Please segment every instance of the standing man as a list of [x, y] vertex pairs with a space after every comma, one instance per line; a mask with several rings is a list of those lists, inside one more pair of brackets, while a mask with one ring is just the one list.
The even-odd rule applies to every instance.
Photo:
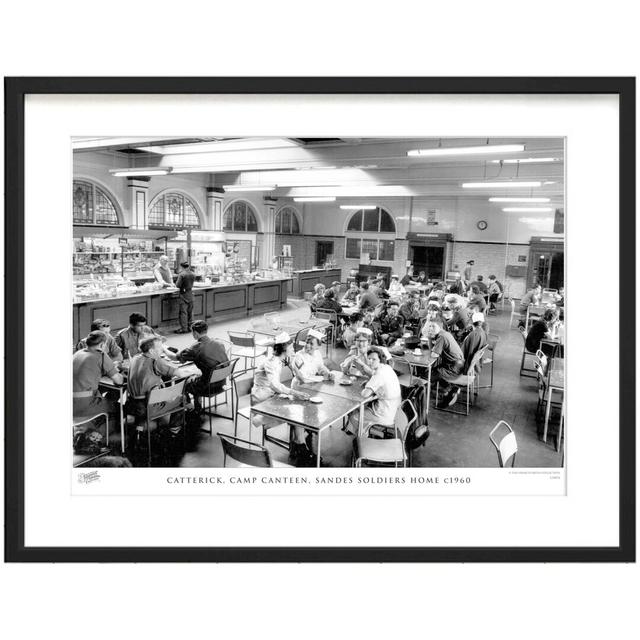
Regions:
[[190, 326], [193, 337], [196, 342], [179, 352], [176, 357], [182, 362], [193, 361], [203, 374], [187, 385], [187, 391], [194, 396], [194, 407], [199, 413], [202, 409], [199, 401], [200, 397], [216, 395], [224, 389], [225, 381], [209, 384], [212, 371], [221, 364], [228, 362], [229, 358], [224, 344], [218, 340], [210, 338], [207, 334], [209, 325], [204, 321], [200, 320], [195, 322]]
[[192, 290], [196, 277], [190, 267], [188, 262], [183, 262], [179, 265], [182, 269], [177, 278], [176, 285], [179, 289], [179, 316], [180, 328], [174, 332], [179, 334], [190, 333], [189, 328], [192, 324], [193, 302], [193, 295]]
[[168, 266], [169, 260], [166, 255], [160, 256], [159, 261], [153, 271], [154, 276], [157, 282], [163, 284], [163, 287], [172, 287], [174, 286], [172, 273]]
[[473, 260], [468, 260], [466, 264], [463, 274], [463, 284], [467, 287], [470, 285], [471, 281], [472, 268], [476, 262]]

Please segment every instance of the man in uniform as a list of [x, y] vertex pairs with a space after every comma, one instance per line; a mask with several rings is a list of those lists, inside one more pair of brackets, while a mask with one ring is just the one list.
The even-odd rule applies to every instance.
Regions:
[[[106, 338], [102, 351], [111, 358], [114, 363], [122, 362], [123, 358], [122, 352], [110, 332], [110, 321], [103, 319], [95, 319], [90, 326], [91, 331], [100, 331], [104, 333]], [[77, 346], [77, 350], [87, 348], [86, 339], [82, 339]]]
[[179, 316], [180, 328], [174, 332], [179, 334], [189, 333], [189, 328], [192, 322], [193, 302], [193, 295], [192, 290], [196, 277], [190, 267], [188, 262], [182, 262], [180, 265], [182, 269], [177, 278], [176, 285], [179, 289]]
[[388, 305], [386, 312], [380, 319], [381, 327], [381, 334], [380, 339], [383, 346], [390, 346], [404, 334], [404, 320], [403, 316], [399, 314], [399, 305], [397, 301], [391, 300]]
[[134, 312], [129, 317], [129, 326], [119, 332], [116, 338], [116, 344], [121, 350], [125, 360], [131, 358], [139, 353], [139, 343], [143, 338], [155, 336], [160, 337], [153, 329], [146, 324], [147, 320], [144, 315]]
[[103, 351], [107, 336], [101, 331], [93, 331], [86, 337], [86, 347], [76, 352], [73, 356], [73, 416], [90, 416], [100, 413], [116, 414], [118, 410], [116, 403], [103, 397], [99, 391], [99, 381], [104, 376], [109, 377], [114, 383], [119, 385], [123, 384], [123, 379], [112, 359]]
[[225, 380], [210, 385], [209, 381], [212, 371], [221, 364], [228, 362], [229, 358], [224, 343], [218, 340], [210, 338], [207, 334], [208, 326], [204, 320], [194, 322], [191, 326], [192, 334], [196, 342], [179, 352], [176, 357], [182, 362], [193, 361], [203, 375], [187, 385], [187, 391], [193, 395], [195, 410], [199, 412], [202, 410], [199, 400], [200, 397], [213, 395], [220, 392], [224, 388]]

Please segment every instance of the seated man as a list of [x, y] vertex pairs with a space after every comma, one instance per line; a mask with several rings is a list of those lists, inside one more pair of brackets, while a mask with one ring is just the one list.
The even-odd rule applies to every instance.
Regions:
[[[100, 319], [96, 319], [90, 324], [91, 331], [100, 331], [104, 333], [106, 338], [102, 351], [111, 358], [114, 363], [122, 362], [123, 358], [122, 352], [110, 332], [110, 324], [108, 320]], [[82, 339], [78, 344], [76, 348], [78, 351], [87, 347], [86, 339]]]
[[333, 289], [329, 289], [325, 291], [324, 300], [318, 301], [316, 307], [316, 311], [332, 311], [338, 314], [342, 312], [342, 306], [336, 301], [335, 297], [335, 293]]
[[520, 317], [519, 325], [524, 326], [529, 305], [535, 305], [539, 304], [542, 292], [542, 288], [540, 285], [536, 285], [527, 291], [520, 301], [519, 309]]
[[412, 283], [412, 277], [409, 272], [410, 272], [411, 268], [409, 268], [411, 267], [407, 268], [406, 272], [402, 279], [401, 278], [400, 283], [404, 286], [405, 286]]
[[399, 306], [398, 302], [393, 300], [388, 303], [386, 311], [380, 318], [381, 333], [380, 336], [380, 343], [384, 346], [390, 346], [404, 334], [404, 318], [399, 313]]
[[397, 275], [393, 274], [391, 277], [391, 281], [388, 290], [389, 297], [393, 300], [399, 300], [405, 292], [404, 286], [400, 283]]
[[360, 296], [359, 309], [366, 310], [370, 308], [374, 308], [381, 303], [377, 295], [369, 290], [369, 285], [367, 282], [363, 282], [361, 285], [362, 292]]
[[456, 294], [462, 296], [465, 294], [465, 287], [463, 283], [462, 279], [460, 275], [458, 275], [455, 280], [455, 282], [451, 284], [448, 288], [448, 292], [452, 294]]
[[358, 312], [351, 315], [347, 320], [347, 325], [342, 334], [342, 340], [345, 347], [349, 349], [353, 346], [356, 336], [358, 328], [362, 327], [364, 322], [364, 315]]
[[195, 411], [202, 412], [199, 397], [215, 395], [223, 390], [226, 381], [209, 384], [212, 371], [220, 365], [229, 361], [228, 355], [224, 343], [218, 340], [210, 338], [207, 334], [209, 325], [204, 321], [200, 320], [191, 324], [192, 335], [196, 342], [176, 354], [176, 358], [182, 362], [192, 361], [199, 368], [202, 373], [201, 377], [197, 378], [187, 386], [187, 392], [193, 395]]
[[[369, 367], [372, 373], [362, 392], [364, 398], [375, 396], [375, 399], [364, 408], [362, 428], [366, 428], [371, 425], [393, 426], [396, 414], [400, 407], [401, 401], [401, 389], [397, 375], [391, 366], [384, 363], [385, 357], [377, 347], [367, 349], [367, 356]], [[351, 429], [357, 433], [360, 423], [360, 411], [352, 412], [349, 421]], [[352, 430], [347, 432], [351, 434]]]
[[144, 315], [134, 312], [129, 317], [129, 326], [119, 332], [115, 340], [117, 345], [121, 349], [124, 360], [127, 360], [140, 353], [139, 344], [142, 339], [150, 337], [162, 337], [146, 324], [147, 320]]
[[497, 280], [495, 275], [490, 275], [489, 278], [489, 289], [488, 289], [490, 309], [492, 311], [496, 311], [496, 303], [499, 299], [501, 295], [502, 291], [500, 287], [500, 284]]
[[314, 294], [310, 301], [310, 307], [313, 314], [317, 310], [318, 304], [324, 300], [325, 290], [326, 290], [325, 285], [321, 283], [317, 283], [314, 287]]
[[[128, 415], [133, 415], [142, 424], [147, 414], [147, 394], [155, 387], [163, 383], [164, 379], [169, 379], [178, 375], [178, 369], [172, 366], [160, 357], [163, 352], [163, 346], [161, 338], [157, 336], [151, 336], [142, 339], [139, 345], [139, 353], [131, 359], [127, 383], [128, 398], [125, 408]], [[158, 425], [153, 422], [150, 426], [150, 430], [154, 431], [158, 426], [167, 426], [170, 422], [170, 416], [165, 416], [158, 421]], [[171, 429], [174, 434], [180, 431], [180, 425]]]
[[123, 384], [123, 378], [112, 359], [103, 351], [106, 341], [106, 335], [101, 331], [92, 331], [85, 340], [86, 347], [76, 352], [73, 356], [72, 366], [73, 372], [73, 417], [91, 416], [103, 412], [109, 414], [118, 414], [118, 404], [103, 397], [99, 390], [100, 379], [104, 376], [108, 377], [117, 385]]
[[[555, 309], [547, 309], [540, 320], [534, 322], [527, 334], [525, 345], [527, 350], [534, 353], [541, 348], [541, 341], [544, 339], [552, 340], [554, 337], [554, 330], [559, 318], [559, 312]], [[552, 353], [547, 353], [547, 355], [552, 355]], [[546, 348], [542, 350], [547, 352]], [[548, 351], [553, 351], [553, 349], [549, 349]]]
[[472, 329], [467, 335], [462, 345], [462, 352], [465, 360], [464, 371], [468, 371], [471, 361], [479, 349], [483, 348], [488, 344], [487, 337], [483, 327], [484, 321], [484, 315], [480, 312], [474, 312], [471, 318]]
[[417, 276], [413, 278], [413, 282], [417, 284], [426, 284], [427, 280], [426, 274], [424, 271], [420, 271], [418, 276]]
[[426, 323], [427, 342], [432, 354], [438, 357], [438, 361], [432, 368], [432, 382], [439, 381], [443, 382], [443, 391], [444, 395], [440, 407], [452, 406], [456, 401], [461, 389], [452, 385], [449, 389], [449, 382], [462, 374], [464, 370], [464, 356], [460, 347], [451, 334], [443, 329], [442, 320], [434, 320]]
[[405, 327], [410, 327], [415, 330], [416, 329], [420, 319], [420, 296], [419, 292], [415, 291], [410, 294], [408, 299], [399, 306], [399, 313], [404, 319]]
[[342, 305], [347, 303], [352, 304], [356, 304], [359, 292], [358, 286], [354, 279], [351, 283], [348, 289], [342, 299]]

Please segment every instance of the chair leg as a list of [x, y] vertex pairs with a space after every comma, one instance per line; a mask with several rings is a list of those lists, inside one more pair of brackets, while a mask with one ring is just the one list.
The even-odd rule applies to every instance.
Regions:
[[209, 396], [208, 399], [208, 405], [209, 413], [208, 417], [209, 423], [209, 435], [211, 438], [212, 434], [212, 422], [211, 401], [211, 396]]

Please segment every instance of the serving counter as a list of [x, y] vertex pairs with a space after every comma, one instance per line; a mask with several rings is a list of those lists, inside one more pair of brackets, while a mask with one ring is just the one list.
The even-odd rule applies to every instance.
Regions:
[[[281, 309], [286, 303], [291, 280], [287, 278], [262, 280], [239, 284], [215, 284], [194, 287], [193, 320], [206, 320], [210, 322], [247, 317]], [[154, 328], [164, 328], [178, 325], [179, 299], [177, 290], [161, 291], [138, 293], [114, 297], [83, 300], [73, 303], [73, 337], [75, 343], [86, 336], [94, 319], [101, 318], [110, 320], [113, 335], [118, 330], [127, 326], [129, 315], [135, 312], [143, 314], [147, 319], [147, 323]]]
[[298, 298], [303, 298], [305, 292], [313, 292], [315, 284], [320, 283], [324, 284], [328, 288], [335, 281], [342, 282], [341, 273], [341, 269], [315, 269], [311, 270], [303, 270], [293, 271], [293, 275], [290, 286], [289, 293]]

